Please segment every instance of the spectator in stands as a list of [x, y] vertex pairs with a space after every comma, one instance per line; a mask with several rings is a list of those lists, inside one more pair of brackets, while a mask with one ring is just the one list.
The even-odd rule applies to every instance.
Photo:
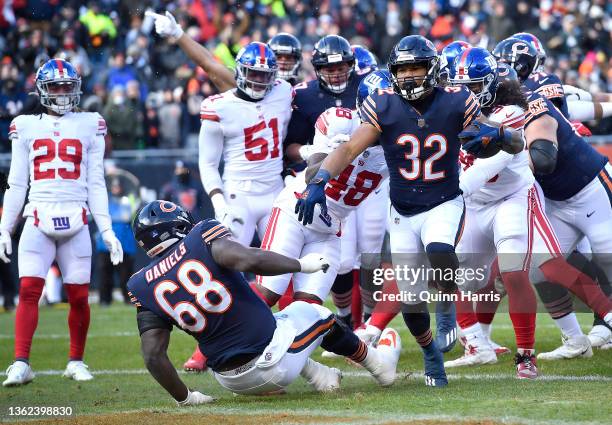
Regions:
[[112, 139], [112, 144], [114, 149], [137, 149], [141, 142], [143, 146], [143, 130], [141, 126], [137, 125], [138, 121], [138, 111], [127, 101], [125, 90], [121, 85], [116, 85], [112, 91], [103, 113], [105, 119], [108, 127], [108, 131]]
[[159, 113], [158, 113], [160, 133], [159, 147], [167, 149], [173, 149], [181, 147], [181, 116], [182, 112], [180, 102], [182, 91], [182, 87], [178, 87], [173, 90], [164, 90], [164, 103], [159, 109]]
[[27, 96], [23, 89], [23, 85], [20, 78], [18, 69], [9, 56], [3, 58], [0, 67], [0, 152], [10, 152], [10, 146], [8, 136], [9, 126], [13, 118], [20, 114], [23, 108]]
[[174, 175], [172, 180], [163, 187], [160, 193], [160, 199], [168, 200], [180, 206], [191, 213], [197, 223], [203, 218], [201, 212], [203, 208], [204, 198], [208, 202], [208, 197], [205, 197], [202, 186], [197, 178], [193, 178], [191, 170], [187, 167], [183, 161], [176, 161]]

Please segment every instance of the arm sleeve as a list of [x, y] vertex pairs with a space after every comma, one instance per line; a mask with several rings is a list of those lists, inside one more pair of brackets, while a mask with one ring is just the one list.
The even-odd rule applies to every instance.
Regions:
[[208, 193], [215, 189], [223, 189], [223, 183], [219, 171], [219, 165], [223, 150], [224, 141], [221, 126], [219, 122], [211, 119], [203, 119], [199, 136], [199, 169], [202, 182], [204, 189]]
[[9, 189], [5, 192], [4, 197], [2, 215], [0, 223], [0, 229], [5, 230], [11, 233], [14, 229], [16, 223], [25, 201], [29, 178], [29, 153], [26, 145], [19, 138], [15, 124], [11, 123], [9, 133], [9, 137], [12, 142], [12, 152], [10, 169], [8, 179]]
[[478, 100], [474, 94], [470, 92], [467, 97], [465, 104], [465, 110], [463, 120], [463, 129], [467, 128], [475, 119], [479, 117], [481, 112], [480, 109], [480, 104]]
[[492, 178], [504, 169], [509, 164], [514, 155], [501, 151], [489, 158], [477, 158], [472, 166], [460, 175], [460, 188], [463, 192], [464, 196], [468, 197], [480, 189]]
[[102, 233], [112, 228], [112, 222], [109, 214], [108, 199], [106, 184], [104, 176], [104, 161], [106, 125], [100, 116], [97, 123], [97, 129], [95, 137], [89, 149], [88, 155], [87, 174], [88, 198], [88, 206], [99, 230]]
[[375, 93], [371, 93], [364, 101], [360, 109], [359, 108], [359, 113], [362, 122], [370, 124], [376, 128], [379, 132], [383, 132], [382, 131], [377, 112], [377, 103], [381, 100], [377, 98]]
[[525, 123], [524, 127], [525, 129], [536, 119], [546, 114], [550, 114], [550, 110], [546, 99], [540, 95], [532, 94], [527, 101], [529, 106], [525, 116]]
[[207, 219], [201, 222], [201, 236], [205, 244], [209, 246], [215, 240], [231, 236], [231, 232], [224, 226], [218, 221], [213, 219]]
[[137, 322], [140, 335], [149, 330], [154, 329], [166, 329], [169, 331], [171, 331], [173, 327], [169, 320], [165, 320], [157, 315], [153, 312], [144, 307], [137, 307]]

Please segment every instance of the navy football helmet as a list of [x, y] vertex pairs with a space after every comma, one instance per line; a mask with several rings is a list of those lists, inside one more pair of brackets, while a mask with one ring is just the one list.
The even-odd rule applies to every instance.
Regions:
[[390, 73], [386, 70], [376, 70], [367, 75], [361, 82], [359, 85], [357, 93], [356, 105], [359, 110], [363, 102], [370, 94], [379, 89], [391, 88], [392, 86]]
[[355, 70], [358, 72], [363, 72], [363, 73], [379, 69], [378, 68], [378, 63], [376, 58], [373, 53], [364, 47], [360, 45], [351, 45], [355, 58]]
[[468, 48], [473, 47], [470, 43], [464, 41], [458, 40], [450, 43], [444, 47], [440, 55], [440, 80], [444, 81], [448, 81], [452, 77], [449, 72], [452, 72], [452, 66], [455, 59], [459, 55]]
[[[402, 38], [394, 47], [389, 58], [388, 64], [394, 89], [396, 93], [408, 100], [416, 100], [426, 96], [431, 93], [438, 80], [440, 62], [434, 45], [431, 41], [424, 37], [419, 35], [412, 35]], [[412, 64], [426, 66], [426, 74], [422, 77], [417, 77], [397, 78], [397, 71], [399, 67], [408, 64]]]
[[[336, 35], [328, 35], [319, 40], [315, 45], [311, 62], [314, 68], [320, 84], [332, 93], [339, 94], [343, 92], [346, 88], [355, 66], [355, 56], [348, 41], [343, 37]], [[340, 63], [345, 63], [349, 65], [348, 70], [343, 74], [329, 73], [325, 70]]]
[[260, 100], [272, 90], [276, 77], [278, 68], [274, 52], [266, 44], [259, 42], [251, 42], [239, 51], [236, 57], [236, 63], [235, 78], [238, 89], [252, 99]]
[[146, 252], [149, 257], [161, 256], [167, 249], [185, 237], [191, 230], [195, 224], [194, 220], [190, 213], [178, 205], [168, 201], [160, 200], [156, 200], [142, 207], [136, 215], [132, 224], [132, 230], [135, 238], [141, 248]]
[[285, 80], [295, 82], [298, 78], [299, 71], [301, 66], [302, 54], [302, 47], [300, 42], [294, 35], [287, 33], [279, 33], [270, 39], [267, 44], [276, 56], [278, 68], [278, 77]]
[[62, 115], [73, 110], [80, 103], [81, 87], [81, 78], [75, 68], [67, 61], [60, 59], [50, 59], [41, 66], [36, 73], [35, 82], [40, 101], [43, 106], [57, 113]]
[[507, 81], [513, 81], [520, 82], [517, 74], [515, 70], [506, 63], [502, 62], [498, 62], [498, 79], [500, 83]]
[[474, 93], [483, 107], [489, 106], [494, 102], [498, 85], [498, 65], [493, 56], [485, 49], [478, 47], [467, 48], [460, 56], [458, 56], [454, 61], [451, 73], [452, 77], [449, 81], [454, 85], [461, 84], [467, 85], [470, 90]]
[[538, 51], [529, 43], [517, 38], [509, 37], [496, 45], [492, 53], [495, 58], [498, 62], [505, 62], [515, 69], [520, 81], [524, 82], [534, 70], [538, 63]]
[[538, 61], [534, 69], [538, 69], [540, 67], [544, 66], [547, 56], [546, 52], [542, 44], [538, 38], [534, 35], [530, 33], [523, 32], [517, 33], [511, 36], [513, 38], [517, 38], [526, 42], [530, 44], [535, 48], [538, 53]]

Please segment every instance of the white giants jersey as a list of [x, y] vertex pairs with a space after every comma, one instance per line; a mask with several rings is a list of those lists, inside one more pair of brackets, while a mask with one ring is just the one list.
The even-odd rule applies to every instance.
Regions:
[[[12, 168], [24, 170], [29, 168], [29, 202], [87, 202], [90, 170], [96, 167], [103, 168], [102, 159], [105, 147], [103, 138], [106, 134], [106, 123], [98, 113], [82, 112], [69, 112], [59, 117], [51, 116], [46, 114], [30, 115], [22, 115], [15, 118], [10, 125], [9, 136], [13, 143]], [[27, 180], [26, 173], [16, 173], [20, 180]], [[104, 183], [102, 171], [101, 176], [102, 184]], [[27, 185], [25, 181], [20, 183]]]
[[[528, 151], [524, 150], [514, 155], [501, 151], [492, 157], [484, 159], [477, 158], [461, 149], [460, 158], [462, 172], [459, 179], [463, 181], [461, 186], [464, 187], [466, 182], [464, 179], [471, 179], [477, 173], [487, 172], [487, 168], [503, 167], [497, 174], [490, 176], [489, 180], [478, 190], [470, 194], [465, 194], [469, 200], [485, 203], [498, 201], [516, 192], [525, 186], [533, 184], [534, 177], [529, 165], [529, 158]], [[522, 135], [525, 122], [525, 111], [517, 105], [497, 106], [486, 118], [512, 131], [518, 131]]]
[[[357, 206], [368, 197], [370, 193], [376, 190], [381, 190], [380, 183], [389, 175], [382, 146], [377, 145], [368, 148], [357, 157], [337, 178], [330, 180], [325, 189], [328, 217], [321, 216], [319, 206], [315, 211], [315, 218], [311, 226], [316, 230], [337, 233], [340, 229], [340, 225]], [[349, 136], [359, 127], [359, 119], [354, 111], [345, 108], [333, 107], [325, 111], [318, 119], [315, 126], [315, 135], [313, 141], [314, 152], [329, 154], [334, 147], [330, 142], [334, 136], [341, 135]], [[299, 196], [306, 189], [305, 173], [300, 173], [294, 181], [290, 183], [276, 199], [275, 206], [294, 214], [295, 204]]]
[[271, 91], [261, 100], [256, 102], [244, 100], [235, 95], [235, 89], [206, 98], [201, 104], [201, 120], [211, 120], [219, 123], [223, 134], [224, 143], [223, 150], [224, 169], [223, 180], [253, 181], [266, 183], [279, 181], [283, 166], [283, 148], [282, 143], [286, 135], [292, 110], [293, 90], [290, 84], [283, 80], [277, 79]]

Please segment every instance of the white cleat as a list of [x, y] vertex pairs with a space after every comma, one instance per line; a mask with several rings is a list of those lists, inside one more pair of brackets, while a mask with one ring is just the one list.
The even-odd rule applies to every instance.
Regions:
[[612, 349], [612, 341], [609, 342], [599, 347], [600, 350], [608, 350]]
[[366, 323], [365, 326], [360, 327], [353, 332], [367, 345], [371, 345], [375, 347], [378, 341], [381, 336], [382, 331], [378, 328], [374, 326], [370, 325]]
[[376, 348], [369, 347], [369, 350], [375, 350], [378, 357], [378, 364], [373, 368], [369, 370], [380, 385], [384, 387], [392, 385], [396, 378], [396, 372], [401, 350], [401, 339], [397, 331], [391, 328], [386, 328], [381, 334]]
[[36, 377], [32, 369], [28, 363], [21, 361], [16, 361], [6, 369], [7, 379], [3, 382], [3, 386], [7, 387], [12, 386], [24, 385], [32, 381]]
[[612, 331], [607, 327], [603, 325], [594, 325], [588, 335], [588, 340], [589, 338], [592, 348], [600, 348], [606, 344], [612, 341]]
[[495, 351], [490, 347], [477, 347], [468, 344], [466, 348], [463, 356], [457, 359], [444, 362], [445, 368], [450, 368], [464, 366], [471, 366], [487, 364], [492, 364], [497, 362], [497, 357]]
[[342, 374], [340, 370], [336, 368], [331, 368], [315, 361], [309, 358], [302, 371], [301, 374], [307, 381], [311, 385], [319, 392], [334, 392], [340, 388], [340, 383], [342, 378]]
[[339, 358], [344, 357], [335, 353], [324, 350], [321, 355], [322, 358], [329, 358], [327, 359]]
[[89, 372], [88, 367], [83, 361], [69, 361], [65, 370], [63, 374], [64, 377], [72, 379], [76, 381], [88, 381], [93, 379], [93, 375]]
[[588, 358], [593, 356], [590, 340], [586, 335], [579, 335], [581, 336], [570, 337], [562, 336], [562, 345], [551, 352], [545, 352], [537, 354], [537, 359], [544, 360], [555, 360], [576, 358], [581, 357]]
[[508, 347], [502, 346], [491, 340], [490, 336], [486, 336], [487, 341], [490, 345], [494, 351], [496, 355], [500, 355], [509, 354], [512, 352]]

